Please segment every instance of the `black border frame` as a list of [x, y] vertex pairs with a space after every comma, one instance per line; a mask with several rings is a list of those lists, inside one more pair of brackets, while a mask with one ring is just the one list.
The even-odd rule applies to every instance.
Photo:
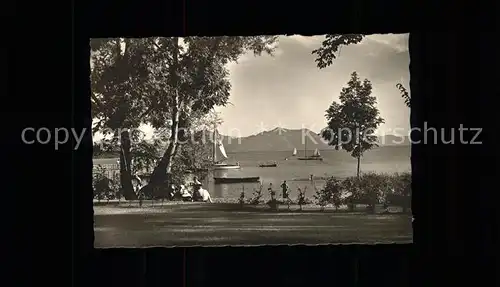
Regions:
[[[371, 279], [383, 277], [382, 284], [394, 286], [420, 285], [435, 282], [432, 276], [462, 279], [468, 277], [483, 281], [485, 277], [477, 277], [491, 274], [494, 261], [496, 214], [493, 196], [497, 171], [488, 164], [497, 162], [494, 97], [499, 88], [489, 85], [497, 80], [490, 71], [495, 61], [489, 57], [496, 54], [492, 37], [478, 31], [490, 31], [487, 15], [492, 9], [475, 10], [466, 6], [445, 7], [434, 4], [403, 4], [398, 1], [348, 1], [330, 4], [298, 3], [275, 4], [267, 2], [229, 3], [222, 8], [211, 2], [200, 3], [183, 1], [179, 3], [162, 2], [82, 1], [71, 4], [61, 22], [45, 14], [63, 9], [46, 3], [9, 9], [16, 33], [11, 32], [8, 46], [9, 96], [5, 101], [4, 122], [9, 123], [4, 143], [7, 161], [14, 167], [7, 171], [7, 189], [16, 191], [18, 205], [4, 207], [9, 219], [16, 215], [13, 234], [6, 235], [9, 246], [15, 246], [14, 255], [20, 271], [30, 267], [38, 273], [36, 277], [14, 275], [18, 284], [28, 280], [70, 281], [54, 275], [55, 261], [60, 254], [61, 273], [72, 273], [74, 285], [135, 286], [257, 285], [297, 285], [338, 282], [342, 286], [361, 286], [378, 284]], [[55, 152], [50, 146], [27, 146], [20, 142], [19, 132], [26, 126], [65, 127], [83, 128], [89, 126], [88, 37], [173, 35], [268, 34], [381, 33], [409, 33], [412, 104], [411, 126], [421, 126], [424, 121], [440, 126], [455, 126], [460, 123], [483, 128], [482, 146], [412, 145], [414, 236], [414, 244], [253, 247], [120, 249], [112, 250], [94, 250], [91, 196], [91, 140], [90, 135], [76, 152], [68, 145]], [[275, 270], [274, 276], [246, 274], [241, 277], [237, 270], [253, 263], [255, 259], [258, 270]], [[40, 191], [44, 189], [66, 197], [49, 202], [56, 210], [39, 204], [48, 201]], [[472, 25], [478, 25], [473, 37], [465, 37], [462, 31]], [[72, 210], [67, 203], [70, 190], [73, 198]], [[217, 276], [221, 265], [227, 268], [222, 276]], [[61, 32], [69, 36], [60, 38], [52, 35]], [[31, 13], [21, 15], [22, 8]], [[73, 242], [70, 252], [67, 241]], [[470, 265], [482, 270], [467, 269]], [[62, 51], [74, 51], [63, 56]], [[57, 182], [52, 167], [57, 170]], [[46, 25], [44, 30], [34, 31]]]

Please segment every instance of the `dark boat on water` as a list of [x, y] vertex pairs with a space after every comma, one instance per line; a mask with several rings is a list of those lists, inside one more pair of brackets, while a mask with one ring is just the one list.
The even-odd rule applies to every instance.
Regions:
[[238, 183], [259, 182], [260, 181], [260, 177], [230, 177], [232, 178], [224, 177], [214, 177], [214, 180], [215, 184], [219, 184]]
[[259, 164], [259, 167], [276, 167], [279, 165], [275, 162], [273, 163], [271, 163]]
[[306, 157], [300, 157], [296, 159], [301, 160], [318, 160], [320, 161], [324, 160], [320, 157], [310, 156]]

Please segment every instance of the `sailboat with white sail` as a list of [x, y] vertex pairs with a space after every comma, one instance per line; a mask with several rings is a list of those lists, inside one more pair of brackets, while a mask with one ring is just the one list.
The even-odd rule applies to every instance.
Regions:
[[321, 157], [319, 150], [316, 148], [312, 156], [313, 157]]
[[292, 156], [296, 156], [297, 154], [297, 150], [295, 147], [292, 154]]
[[301, 160], [316, 160], [323, 161], [323, 159], [320, 154], [319, 150], [316, 148], [312, 156], [307, 156], [307, 141], [305, 141], [304, 152], [304, 157], [299, 157], [296, 159]]
[[239, 163], [235, 164], [229, 164], [225, 161], [228, 159], [222, 140], [219, 137], [216, 126], [215, 128], [214, 126], [213, 139], [213, 168], [218, 170], [227, 169], [240, 169], [240, 167]]

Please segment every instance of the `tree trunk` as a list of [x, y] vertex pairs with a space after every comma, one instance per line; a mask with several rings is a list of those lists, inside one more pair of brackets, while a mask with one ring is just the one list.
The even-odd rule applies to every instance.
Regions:
[[128, 130], [123, 130], [125, 131], [121, 131], [120, 138], [120, 182], [122, 189], [122, 193], [126, 200], [137, 200], [137, 196], [135, 192], [132, 184], [131, 163], [131, 155], [130, 150], [131, 146], [130, 141], [130, 135]]
[[360, 156], [358, 156], [357, 159], [357, 177], [359, 180], [360, 174]]
[[179, 126], [179, 122], [181, 110], [181, 103], [179, 95], [178, 61], [179, 51], [179, 38], [174, 38], [175, 46], [173, 50], [173, 61], [170, 67], [170, 85], [173, 89], [174, 93], [174, 97], [172, 101], [172, 121], [171, 130], [168, 147], [157, 165], [154, 169], [148, 184], [141, 189], [142, 192], [148, 189], [155, 190], [163, 185], [165, 187], [170, 186], [172, 163], [172, 159], [176, 154], [178, 146]]
[[[171, 173], [172, 164], [172, 160], [176, 152], [178, 145], [178, 136], [179, 122], [178, 120], [179, 116], [178, 107], [174, 107], [173, 112], [172, 124], [171, 129], [171, 135], [169, 139], [169, 143], [167, 148], [165, 152], [159, 162], [154, 169], [148, 185], [158, 186], [156, 185], [161, 184], [166, 180], [170, 178], [168, 175]], [[178, 98], [178, 95], [175, 96]]]

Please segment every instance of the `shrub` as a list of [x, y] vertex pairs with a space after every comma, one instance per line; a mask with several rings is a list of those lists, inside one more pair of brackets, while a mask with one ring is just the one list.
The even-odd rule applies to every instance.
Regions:
[[270, 193], [271, 200], [268, 201], [267, 204], [268, 205], [270, 206], [271, 210], [273, 210], [277, 211], [278, 209], [278, 204], [279, 204], [276, 198], [276, 191], [274, 191], [272, 184], [273, 183], [271, 183], [268, 189], [269, 195]]
[[245, 194], [243, 190], [240, 194], [239, 201], [238, 201], [241, 206], [243, 206], [245, 203]]
[[342, 183], [343, 189], [351, 194], [344, 200], [352, 212], [356, 204], [363, 204], [368, 205], [368, 210], [375, 212], [375, 205], [385, 201], [387, 194], [391, 193], [392, 181], [393, 177], [385, 174], [367, 173], [361, 175], [359, 179], [355, 177], [347, 177]]
[[333, 177], [328, 177], [324, 186], [321, 190], [316, 189], [315, 199], [316, 199], [318, 204], [321, 208], [322, 211], [326, 205], [331, 204], [337, 209], [342, 203], [341, 197], [342, 193], [342, 187], [341, 182], [337, 179]]
[[389, 192], [390, 193], [391, 181], [391, 177], [385, 174], [367, 173], [361, 176], [359, 180], [359, 185], [358, 192], [361, 192], [357, 196], [358, 199], [365, 204], [367, 204], [370, 211], [373, 212], [375, 211], [375, 205], [383, 202]]
[[391, 192], [386, 195], [385, 201], [387, 205], [389, 204], [399, 206], [403, 208], [403, 212], [406, 212], [409, 207], [411, 207], [411, 173], [407, 172], [399, 174], [397, 173], [392, 176], [391, 187]]
[[93, 174], [93, 178], [94, 198], [99, 201], [105, 199], [109, 200], [115, 198], [115, 191], [111, 187], [111, 181], [106, 175], [106, 169], [102, 165], [98, 165], [94, 167]]
[[245, 202], [245, 196], [244, 185], [242, 188], [242, 193], [241, 191], [239, 199], [238, 201], [242, 208], [244, 206]]
[[111, 188], [114, 194], [114, 198], [112, 199], [119, 199], [120, 201], [122, 194], [121, 189], [120, 176], [119, 172], [114, 172], [112, 178], [110, 182], [111, 186]]
[[341, 183], [341, 181], [333, 177], [329, 177], [331, 178], [328, 178], [325, 184], [324, 190], [328, 192], [330, 195], [330, 203], [337, 209], [342, 203], [342, 195], [343, 191]]
[[253, 205], [257, 205], [261, 203], [262, 201], [261, 199], [263, 195], [263, 193], [262, 195], [263, 185], [261, 184], [258, 189], [254, 189], [253, 195], [251, 199], [250, 197], [249, 204]]
[[279, 203], [276, 199], [272, 199], [270, 200], [266, 203], [270, 208], [271, 210], [276, 211], [278, 210]]
[[396, 194], [404, 196], [411, 196], [411, 182], [412, 180], [411, 173], [407, 172], [403, 173], [397, 173], [393, 175], [392, 180], [393, 193]]
[[298, 198], [297, 202], [301, 211], [302, 211], [302, 206], [306, 204], [307, 204], [305, 194], [307, 189], [307, 185], [304, 189], [305, 190], [301, 190], [299, 186], [298, 191]]
[[349, 210], [352, 211], [354, 210], [354, 206], [360, 201], [360, 197], [361, 193], [359, 190], [359, 182], [357, 178], [358, 177], [346, 177], [342, 182], [342, 187], [344, 191], [350, 194], [349, 196], [344, 199], [344, 203], [348, 205]]

